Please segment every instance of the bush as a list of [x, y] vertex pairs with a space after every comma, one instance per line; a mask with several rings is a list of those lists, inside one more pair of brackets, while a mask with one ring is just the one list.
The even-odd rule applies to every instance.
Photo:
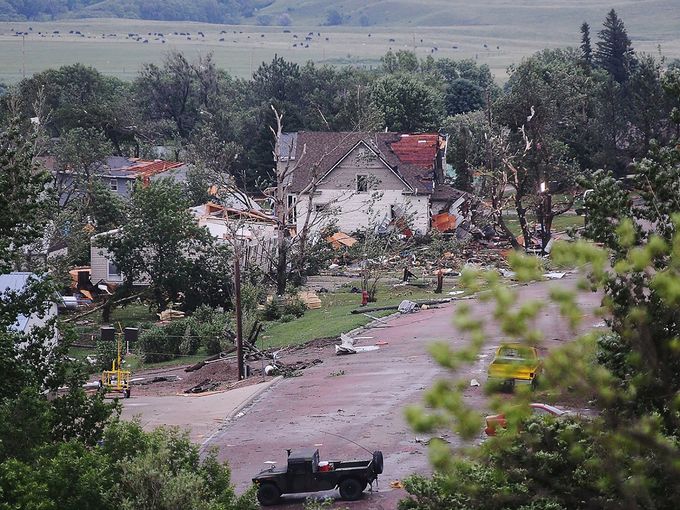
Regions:
[[181, 338], [176, 338], [168, 335], [164, 328], [159, 326], [154, 326], [149, 329], [142, 332], [139, 338], [139, 347], [140, 353], [144, 361], [148, 363], [167, 361], [176, 357], [179, 353], [179, 346], [181, 342]]
[[301, 299], [296, 296], [291, 296], [285, 300], [281, 311], [282, 315], [291, 315], [295, 318], [301, 317], [305, 314], [307, 307], [305, 303]]
[[296, 316], [292, 314], [285, 314], [280, 317], [279, 322], [284, 323], [291, 322], [295, 320], [296, 318]]
[[96, 342], [96, 355], [97, 361], [96, 365], [99, 370], [110, 370], [112, 365], [113, 360], [117, 358], [117, 343], [114, 341], [104, 341], [100, 340]]
[[223, 351], [231, 341], [228, 332], [232, 329], [230, 316], [219, 309], [213, 309], [205, 305], [197, 308], [193, 315], [185, 319], [174, 321], [164, 326], [152, 326], [140, 335], [139, 348], [146, 362], [166, 361], [182, 355], [194, 355], [202, 345], [209, 356]]
[[274, 298], [269, 302], [266, 303], [262, 312], [263, 320], [273, 321], [277, 320], [281, 317], [282, 311], [278, 299]]

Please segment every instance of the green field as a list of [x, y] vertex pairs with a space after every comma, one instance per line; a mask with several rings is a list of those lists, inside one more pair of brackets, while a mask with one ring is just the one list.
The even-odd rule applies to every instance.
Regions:
[[[274, 16], [287, 11], [294, 21], [291, 27], [230, 26], [187, 22], [162, 22], [116, 19], [79, 19], [50, 22], [0, 22], [0, 82], [13, 83], [22, 77], [47, 68], [80, 62], [124, 79], [133, 79], [144, 62], [159, 62], [170, 49], [183, 51], [190, 57], [213, 52], [218, 65], [236, 76], [247, 77], [263, 61], [268, 61], [276, 54], [297, 62], [312, 61], [337, 65], [378, 66], [380, 58], [388, 49], [412, 49], [422, 58], [431, 54], [436, 57], [469, 58], [488, 64], [499, 79], [504, 80], [507, 66], [540, 49], [579, 44], [579, 24], [586, 19], [596, 33], [609, 7], [615, 7], [625, 22], [636, 49], [656, 54], [659, 46], [667, 57], [680, 58], [680, 10], [676, 0], [627, 1], [543, 0], [529, 1], [489, 0], [473, 3], [461, 0], [393, 1], [360, 2], [356, 0], [336, 2], [331, 4], [346, 16], [348, 25], [332, 27], [319, 26], [330, 4], [317, 0], [280, 0], [260, 12]], [[364, 27], [356, 25], [361, 15], [376, 25]], [[138, 34], [149, 42], [145, 43], [127, 37], [128, 32]], [[15, 31], [29, 32], [25, 37], [14, 35]], [[174, 35], [174, 32], [191, 32], [190, 36]], [[304, 41], [311, 31], [311, 41]], [[78, 30], [82, 35], [68, 33]], [[163, 37], [152, 35], [161, 32]]]

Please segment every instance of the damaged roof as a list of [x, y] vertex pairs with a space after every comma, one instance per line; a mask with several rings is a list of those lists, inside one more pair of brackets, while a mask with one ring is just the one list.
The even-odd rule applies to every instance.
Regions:
[[439, 133], [403, 134], [392, 132], [310, 132], [302, 131], [295, 133], [284, 133], [281, 142], [281, 156], [283, 161], [290, 161], [290, 165], [296, 165], [289, 191], [294, 192], [302, 192], [316, 176], [320, 177], [325, 175], [361, 141], [378, 154], [393, 171], [402, 178], [414, 192], [430, 194], [434, 191], [435, 179], [434, 167], [438, 149], [442, 147]]
[[158, 159], [154, 160], [144, 160], [137, 158], [130, 158], [117, 156], [107, 157], [106, 164], [109, 170], [107, 176], [117, 177], [138, 178], [138, 177], [145, 178], [176, 168], [184, 166], [184, 162], [171, 162]]

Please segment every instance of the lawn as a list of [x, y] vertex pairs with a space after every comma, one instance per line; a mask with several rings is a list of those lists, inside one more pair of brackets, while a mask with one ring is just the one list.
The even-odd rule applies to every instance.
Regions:
[[[156, 315], [149, 311], [149, 307], [142, 303], [133, 303], [121, 308], [115, 308], [111, 316], [111, 323], [116, 329], [130, 327], [138, 327], [140, 323], [149, 322], [153, 322], [158, 319]], [[93, 343], [99, 338], [100, 332], [100, 328], [103, 323], [101, 310], [84, 317], [76, 322], [74, 326], [80, 338], [80, 343]], [[67, 315], [66, 318], [73, 315]], [[86, 323], [77, 324], [86, 321]]]
[[[362, 314], [350, 314], [352, 310], [358, 308], [361, 302], [361, 295], [342, 290], [335, 293], [321, 294], [322, 308], [314, 310], [308, 310], [302, 318], [288, 323], [270, 323], [258, 341], [259, 347], [265, 349], [283, 346], [300, 344], [317, 338], [334, 337], [370, 322], [374, 319]], [[378, 293], [378, 301], [369, 305], [378, 307], [392, 305], [398, 305], [404, 299], [415, 300], [427, 300], [447, 297], [446, 293], [438, 295], [431, 290], [412, 287], [381, 287]], [[375, 317], [381, 317], [394, 313], [394, 310], [370, 313]], [[450, 279], [445, 286], [445, 292], [452, 287]]]
[[[582, 227], [584, 224], [584, 217], [572, 214], [564, 214], [554, 218], [552, 228], [553, 232], [559, 231], [563, 231], [570, 227]], [[516, 235], [521, 235], [521, 230], [517, 216], [505, 216], [505, 222], [509, 229]], [[532, 222], [536, 221], [534, 217], [530, 215], [527, 215], [527, 221]]]

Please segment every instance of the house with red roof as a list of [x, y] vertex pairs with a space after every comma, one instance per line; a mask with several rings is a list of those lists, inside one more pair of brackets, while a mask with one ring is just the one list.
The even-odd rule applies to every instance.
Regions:
[[291, 221], [300, 231], [306, 223], [318, 228], [334, 220], [340, 231], [350, 233], [370, 226], [380, 230], [396, 224], [403, 232], [424, 233], [430, 229], [433, 216], [448, 212], [455, 203], [464, 200], [466, 194], [447, 184], [444, 179], [448, 138], [444, 133], [409, 134], [390, 132], [307, 132], [283, 133], [280, 142], [279, 170], [289, 175], [286, 187]]
[[[131, 194], [136, 182], [148, 183], [161, 178], [170, 178], [178, 182], [186, 182], [187, 176], [187, 165], [182, 162], [167, 161], [158, 159], [148, 160], [118, 156], [110, 156], [103, 161], [94, 165], [90, 171], [101, 183], [122, 198], [127, 199]], [[60, 196], [60, 201], [62, 205], [79, 194], [78, 188], [80, 184], [76, 175], [70, 169], [56, 168], [55, 158], [43, 158], [42, 162], [44, 166], [55, 174], [57, 186]]]

